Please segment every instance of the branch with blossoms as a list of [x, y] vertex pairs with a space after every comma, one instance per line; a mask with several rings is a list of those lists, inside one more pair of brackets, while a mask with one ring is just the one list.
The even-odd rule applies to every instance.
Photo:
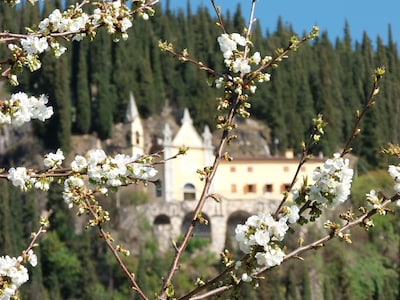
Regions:
[[33, 232], [31, 235], [31, 241], [27, 248], [23, 250], [21, 256], [15, 257], [11, 257], [7, 255], [0, 257], [0, 298], [3, 299], [18, 299], [18, 288], [23, 284], [29, 280], [29, 276], [28, 269], [23, 265], [28, 262], [34, 268], [37, 264], [37, 255], [33, 252], [33, 248], [37, 246], [36, 242], [39, 237], [46, 232], [46, 228], [47, 228], [49, 224], [47, 218], [43, 217], [40, 221], [41, 225], [37, 232]]
[[[385, 215], [392, 210], [386, 206], [400, 199], [400, 166], [389, 166], [389, 173], [396, 182], [394, 189], [397, 193], [390, 198], [385, 198], [382, 193], [372, 190], [365, 195], [368, 207], [359, 207], [361, 214], [357, 216], [351, 209], [345, 213], [340, 214], [339, 218], [345, 222], [343, 226], [329, 220], [324, 223], [324, 227], [330, 231], [328, 235], [306, 245], [299, 238], [299, 247], [285, 255], [286, 248], [284, 241], [287, 232], [296, 223], [302, 225], [310, 221], [314, 221], [322, 215], [323, 209], [337, 207], [348, 199], [353, 175], [353, 171], [349, 166], [349, 160], [343, 158], [344, 153], [349, 153], [351, 149], [347, 148], [341, 154], [335, 153], [333, 158], [327, 160], [323, 166], [315, 169], [312, 179], [314, 183], [309, 185], [306, 179], [300, 188], [292, 190], [294, 205], [290, 206], [283, 206], [287, 200], [290, 192], [286, 192], [274, 215], [267, 213], [261, 213], [256, 216], [250, 216], [244, 225], [238, 224], [235, 230], [235, 238], [239, 243], [239, 248], [246, 256], [235, 262], [228, 250], [221, 254], [226, 267], [221, 273], [197, 287], [179, 299], [207, 299], [213, 296], [219, 296], [232, 290], [236, 290], [246, 283], [254, 283], [261, 280], [263, 274], [292, 258], [302, 259], [299, 255], [309, 250], [321, 248], [329, 241], [335, 238], [347, 243], [351, 243], [349, 230], [356, 226], [361, 226], [367, 231], [373, 226], [372, 215]], [[355, 132], [361, 131], [358, 127], [362, 118], [371, 106], [372, 100], [379, 91], [378, 84], [384, 73], [384, 68], [377, 68], [374, 75], [372, 90], [362, 113], [358, 113], [350, 140], [354, 140]], [[327, 125], [320, 116], [314, 120], [314, 128], [307, 144], [303, 148], [303, 153], [298, 164], [301, 166], [305, 163], [311, 146], [316, 143], [324, 132], [323, 128]], [[392, 145], [386, 152], [390, 154], [396, 153], [399, 158], [400, 148]], [[293, 187], [298, 172], [296, 172], [291, 187]], [[204, 289], [209, 291], [199, 295]], [[345, 147], [349, 147], [352, 143], [347, 143]], [[221, 286], [220, 282], [229, 282]]]
[[[40, 54], [46, 51], [51, 51], [55, 57], [60, 57], [68, 49], [59, 41], [79, 41], [86, 38], [90, 40], [95, 38], [97, 30], [104, 27], [113, 38], [114, 42], [118, 42], [121, 38], [125, 40], [128, 38], [127, 30], [133, 26], [133, 20], [134, 16], [138, 16], [146, 20], [155, 13], [153, 7], [159, 0], [146, 0], [132, 1], [130, 8], [121, 0], [112, 1], [92, 2], [88, 0], [84, 0], [71, 6], [63, 12], [58, 9], [54, 10], [50, 15], [39, 23], [37, 27], [27, 28], [27, 33], [23, 34], [7, 32], [0, 32], [0, 42], [6, 44], [10, 53], [10, 58], [0, 61], [0, 69], [2, 76], [8, 78], [11, 85], [18, 85], [18, 75], [25, 66], [32, 72], [41, 68]], [[90, 4], [92, 5], [93, 14], [88, 14], [84, 11], [84, 7]], [[16, 4], [15, 0], [12, 4]]]
[[[218, 98], [217, 128], [222, 131], [213, 164], [197, 171], [204, 183], [200, 198], [197, 202], [190, 224], [180, 243], [173, 243], [175, 254], [161, 284], [157, 299], [204, 299], [234, 290], [247, 283], [255, 285], [263, 274], [292, 258], [298, 258], [301, 253], [321, 246], [333, 238], [350, 243], [349, 229], [359, 224], [367, 230], [373, 225], [371, 217], [376, 214], [385, 215], [389, 210], [388, 205], [399, 198], [398, 194], [389, 199], [373, 190], [366, 194], [368, 208], [361, 207], [359, 216], [350, 210], [340, 215], [345, 225], [325, 220], [324, 227], [330, 232], [326, 236], [306, 245], [299, 243], [298, 247], [290, 252], [285, 245], [286, 234], [297, 224], [303, 225], [320, 217], [324, 209], [338, 206], [348, 199], [353, 173], [344, 155], [351, 151], [351, 145], [358, 133], [361, 120], [371, 106], [379, 90], [379, 82], [384, 72], [384, 68], [378, 68], [375, 73], [373, 87], [366, 105], [362, 111], [357, 113], [353, 131], [342, 153], [336, 153], [321, 166], [314, 171], [311, 184], [306, 179], [300, 188], [294, 188], [300, 170], [310, 157], [310, 149], [323, 136], [326, 124], [320, 114], [313, 120], [314, 128], [303, 148], [298, 167], [290, 186], [274, 213], [265, 212], [249, 217], [244, 224], [238, 224], [235, 230], [235, 238], [244, 256], [237, 260], [227, 251], [221, 254], [225, 269], [213, 278], [199, 282], [197, 287], [181, 297], [176, 297], [173, 282], [185, 251], [197, 225], [207, 223], [202, 214], [206, 202], [212, 199], [219, 200], [209, 191], [221, 161], [233, 159], [224, 147], [235, 139], [236, 117], [249, 118], [251, 103], [251, 95], [255, 93], [259, 83], [270, 82], [269, 69], [277, 67], [293, 51], [318, 35], [318, 28], [314, 27], [304, 38], [292, 37], [287, 46], [276, 50], [275, 56], [263, 56], [257, 51], [252, 51], [251, 35], [256, 1], [252, 0], [248, 26], [243, 33], [227, 33], [219, 10], [212, 0], [218, 19], [218, 25], [222, 33], [217, 39], [224, 61], [225, 71], [219, 72], [190, 57], [187, 49], [178, 54], [169, 42], [159, 42], [160, 49], [181, 61], [193, 64], [210, 75], [210, 83], [222, 91], [222, 96]], [[183, 147], [171, 158], [159, 159], [160, 153], [135, 157], [123, 154], [109, 156], [102, 149], [91, 150], [85, 155], [76, 155], [69, 167], [63, 167], [64, 155], [62, 150], [46, 154], [43, 162], [45, 169], [41, 170], [13, 167], [0, 175], [24, 191], [35, 188], [47, 191], [54, 179], [65, 186], [62, 195], [68, 207], [77, 209], [77, 215], [89, 215], [86, 228], [96, 227], [134, 290], [141, 299], [148, 299], [136, 280], [135, 275], [129, 271], [122, 259], [122, 255], [129, 256], [129, 250], [118, 244], [104, 228], [104, 224], [110, 220], [109, 214], [96, 199], [96, 193], [107, 195], [123, 186], [140, 182], [151, 182], [157, 172], [154, 166], [185, 153], [188, 149]], [[104, 27], [115, 41], [128, 38], [127, 32], [135, 15], [145, 19], [154, 14], [152, 6], [159, 1], [133, 1], [130, 7], [120, 0], [89, 3], [85, 0], [62, 11], [56, 9], [35, 27], [29, 28], [27, 34], [0, 32], [0, 41], [6, 44], [11, 54], [11, 58], [1, 61], [0, 66], [3, 76], [8, 78], [11, 84], [18, 84], [17, 73], [26, 67], [31, 71], [41, 68], [40, 55], [49, 50], [58, 58], [67, 50], [59, 41], [79, 41], [85, 38], [94, 39], [97, 29]], [[0, 102], [0, 124], [19, 126], [33, 119], [44, 121], [51, 117], [53, 111], [44, 95], [34, 97], [20, 92]], [[20, 258], [0, 257], [0, 295], [6, 299], [15, 294], [18, 287], [28, 279], [26, 269], [20, 262], [36, 260], [32, 250], [38, 236], [44, 232], [41, 228], [33, 237], [32, 241]], [[395, 181], [395, 192], [400, 193], [400, 166], [389, 166], [389, 173]], [[83, 8], [90, 3], [94, 6], [91, 14], [85, 13]], [[386, 152], [400, 153], [399, 149], [392, 147]], [[288, 206], [290, 191], [293, 196]]]
[[[299, 247], [285, 255], [279, 250], [270, 252], [271, 256], [266, 256], [258, 253], [257, 262], [258, 266], [252, 269], [248, 267], [255, 264], [251, 260], [252, 254], [248, 254], [243, 258], [235, 263], [231, 260], [229, 267], [216, 277], [206, 282], [201, 286], [193, 290], [184, 296], [179, 298], [179, 300], [193, 300], [208, 299], [211, 297], [217, 297], [232, 290], [236, 290], [246, 283], [262, 280], [264, 274], [279, 266], [281, 264], [293, 258], [302, 260], [301, 254], [310, 250], [319, 249], [325, 246], [331, 240], [336, 238], [347, 243], [351, 243], [349, 231], [352, 227], [360, 226], [367, 230], [373, 226], [373, 222], [371, 218], [375, 215], [383, 215], [392, 210], [386, 206], [400, 200], [400, 194], [397, 193], [389, 199], [382, 196], [378, 196], [373, 192], [366, 194], [368, 202], [370, 205], [370, 210], [366, 213], [363, 208], [361, 216], [356, 216], [350, 211], [341, 215], [341, 218], [347, 222], [343, 227], [338, 224], [330, 221], [325, 222], [324, 227], [331, 232], [327, 235], [306, 245], [299, 245]], [[270, 215], [264, 215], [262, 214], [257, 217], [253, 216], [247, 220], [245, 226], [247, 230], [251, 228], [256, 231], [259, 240], [255, 243], [259, 242], [264, 243], [260, 239], [265, 239], [266, 233], [259, 234], [262, 227], [274, 225], [264, 221], [270, 219]], [[214, 288], [202, 294], [195, 296], [201, 291], [217, 284], [228, 276], [232, 277], [231, 283]], [[245, 266], [245, 271], [240, 277], [231, 274], [236, 270], [240, 270]], [[262, 247], [259, 243], [256, 247]], [[242, 235], [243, 231], [238, 234]], [[240, 230], [242, 225], [239, 225]]]
[[[315, 170], [312, 178], [314, 183], [309, 185], [306, 179], [301, 189], [293, 189], [301, 167], [308, 161], [311, 146], [317, 143], [324, 132], [325, 123], [319, 114], [314, 121], [314, 129], [307, 143], [303, 143], [303, 152], [289, 189], [273, 215], [266, 213], [250, 217], [244, 225], [238, 225], [235, 232], [239, 247], [246, 255], [243, 259], [235, 263], [229, 259], [229, 255], [223, 254], [224, 260], [227, 267], [224, 271], [211, 280], [204, 282], [198, 287], [179, 299], [204, 299], [221, 294], [246, 282], [251, 282], [267, 270], [279, 265], [285, 260], [291, 258], [294, 254], [285, 255], [283, 248], [283, 240], [291, 225], [296, 223], [303, 224], [317, 219], [322, 213], [323, 208], [337, 206], [346, 201], [350, 193], [353, 171], [349, 166], [349, 161], [342, 156], [352, 151], [350, 146], [360, 130], [359, 125], [364, 115], [373, 103], [373, 99], [379, 92], [378, 84], [384, 73], [384, 68], [378, 68], [375, 73], [372, 90], [363, 111], [357, 113], [353, 131], [341, 155], [337, 153], [321, 167]], [[210, 67], [189, 57], [186, 48], [180, 53], [175, 52], [172, 44], [165, 42], [159, 44], [161, 49], [171, 54], [182, 62], [188, 62], [209, 73], [212, 77], [217, 78], [214, 82], [217, 88], [224, 88], [224, 97], [219, 98], [218, 111], [227, 110], [226, 115], [219, 116], [217, 127], [223, 130], [222, 136], [213, 165], [207, 168], [208, 172], [201, 172], [205, 181], [204, 188], [193, 215], [192, 220], [180, 246], [175, 246], [176, 253], [159, 295], [161, 300], [174, 295], [172, 279], [178, 268], [178, 263], [197, 223], [201, 223], [200, 216], [207, 197], [211, 182], [221, 159], [232, 160], [229, 154], [223, 150], [225, 146], [235, 136], [230, 134], [236, 127], [234, 116], [249, 117], [249, 95], [256, 90], [255, 81], [269, 81], [270, 75], [262, 72], [271, 67], [276, 67], [287, 55], [289, 51], [296, 51], [301, 44], [315, 37], [319, 29], [314, 27], [310, 34], [301, 39], [293, 37], [286, 48], [277, 50], [276, 58], [266, 57], [262, 60], [258, 51], [249, 58], [250, 46], [250, 30], [245, 31], [246, 37], [237, 33], [227, 34], [219, 10], [212, 1], [217, 13], [220, 27], [223, 33], [218, 40], [228, 72], [220, 75]], [[310, 249], [334, 237], [350, 243], [349, 234], [345, 233], [348, 229], [361, 223], [368, 229], [371, 224], [368, 217], [378, 212], [387, 211], [383, 208], [392, 201], [384, 202], [375, 196], [375, 191], [366, 195], [368, 203], [374, 203], [372, 210], [354, 220], [354, 215], [349, 213], [342, 216], [349, 223], [341, 229], [338, 224], [328, 221], [325, 226], [333, 232], [327, 237], [307, 246], [299, 247], [299, 253]], [[213, 286], [230, 276], [233, 285]], [[284, 206], [288, 199], [290, 190], [292, 190], [294, 205]], [[252, 1], [251, 15], [248, 28], [252, 26], [255, 1]], [[202, 290], [209, 289], [213, 290], [197, 297], [192, 297]], [[260, 65], [256, 70], [252, 71], [251, 64]], [[308, 209], [308, 217], [303, 216]]]
[[[24, 191], [35, 188], [45, 191], [49, 191], [50, 185], [56, 177], [58, 182], [63, 182], [64, 188], [62, 195], [66, 205], [70, 208], [77, 208], [77, 216], [90, 215], [86, 228], [97, 227], [101, 236], [114, 256], [118, 264], [130, 282], [133, 288], [142, 299], [147, 299], [137, 283], [134, 274], [128, 270], [119, 254], [129, 256], [129, 251], [119, 244], [114, 246], [112, 236], [104, 230], [103, 225], [110, 220], [109, 213], [97, 201], [95, 195], [99, 193], [105, 195], [116, 190], [120, 187], [141, 182], [145, 184], [152, 181], [158, 171], [153, 166], [185, 154], [187, 148], [181, 148], [178, 153], [170, 158], [159, 161], [160, 153], [134, 157], [123, 154], [117, 154], [113, 156], [107, 156], [103, 150], [99, 149], [89, 151], [85, 156], [77, 155], [68, 168], [61, 167], [65, 158], [63, 151], [59, 149], [54, 153], [46, 153], [43, 163], [46, 169], [40, 170], [28, 169], [24, 167], [12, 167], [5, 173], [0, 173], [0, 178], [8, 179], [12, 184]], [[33, 246], [38, 235], [46, 232], [42, 229], [36, 235], [29, 247], [23, 253], [23, 257]], [[3, 288], [0, 283], [0, 293]], [[2, 263], [0, 260], [0, 268]]]
[[[186, 48], [180, 53], [175, 52], [172, 44], [165, 42], [160, 42], [159, 45], [161, 50], [171, 54], [182, 62], [188, 62], [209, 73], [214, 79], [215, 87], [224, 89], [224, 97], [219, 98], [218, 110], [226, 113], [217, 117], [218, 122], [217, 127], [222, 130], [221, 138], [216, 151], [216, 155], [212, 166], [206, 167], [202, 170], [197, 171], [201, 174], [204, 184], [203, 189], [192, 216], [191, 222], [186, 231], [180, 245], [175, 244], [175, 255], [166, 276], [164, 278], [162, 287], [159, 293], [159, 299], [165, 299], [174, 294], [172, 281], [175, 274], [179, 268], [179, 262], [193, 234], [194, 228], [198, 223], [202, 223], [201, 213], [206, 202], [210, 197], [209, 189], [222, 159], [231, 160], [230, 154], [224, 151], [226, 145], [236, 137], [230, 133], [238, 126], [234, 123], [234, 117], [239, 116], [245, 118], [250, 116], [248, 109], [252, 106], [248, 101], [249, 95], [256, 91], [255, 79], [258, 83], [270, 81], [270, 73], [262, 73], [269, 67], [276, 66], [276, 64], [286, 58], [289, 51], [296, 50], [298, 46], [308, 41], [316, 36], [318, 32], [318, 28], [313, 28], [312, 32], [304, 38], [300, 40], [293, 38], [287, 48], [283, 51], [279, 51], [275, 58], [267, 56], [262, 60], [260, 53], [256, 52], [250, 57], [248, 57], [250, 46], [250, 30], [248, 30], [245, 37], [237, 33], [228, 34], [225, 32], [221, 17], [217, 8], [216, 10], [220, 21], [218, 25], [222, 29], [223, 33], [217, 40], [224, 58], [225, 65], [227, 68], [227, 73], [219, 76], [216, 71], [200, 62], [190, 58]], [[255, 6], [255, 1], [253, 1], [248, 28], [250, 29], [253, 22], [253, 17]], [[251, 65], [260, 66], [254, 71], [251, 70]]]

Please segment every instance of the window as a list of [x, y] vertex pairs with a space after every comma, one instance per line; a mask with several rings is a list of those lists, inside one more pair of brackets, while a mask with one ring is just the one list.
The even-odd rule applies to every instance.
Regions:
[[140, 143], [140, 135], [138, 131], [136, 131], [135, 134], [136, 145], [139, 145]]
[[237, 192], [237, 188], [236, 184], [231, 184], [231, 191], [232, 193], [236, 193]]
[[253, 172], [253, 167], [249, 166], [247, 169], [248, 172]]
[[256, 193], [256, 185], [254, 184], [246, 184], [244, 187], [244, 193]]
[[305, 172], [306, 171], [306, 167], [304, 166], [302, 166], [301, 169], [302, 172]]
[[194, 184], [188, 183], [184, 185], [184, 189], [183, 194], [184, 200], [195, 200], [196, 198], [196, 192]]
[[162, 197], [162, 189], [163, 189], [162, 185], [162, 181], [161, 180], [157, 180], [159, 181], [155, 182], [155, 193], [156, 197]]
[[289, 167], [288, 166], [284, 166], [283, 170], [285, 171], [283, 172], [289, 172]]
[[264, 193], [269, 193], [273, 192], [273, 185], [271, 184], [265, 184], [264, 189]]
[[286, 183], [288, 184], [282, 184], [281, 188], [281, 192], [284, 192], [289, 190], [290, 184]]
[[232, 166], [231, 168], [230, 166], [230, 172], [236, 172], [236, 167]]

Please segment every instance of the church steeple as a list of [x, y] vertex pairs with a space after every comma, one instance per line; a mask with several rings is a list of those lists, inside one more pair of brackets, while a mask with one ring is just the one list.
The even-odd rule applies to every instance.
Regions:
[[134, 121], [136, 118], [140, 118], [136, 104], [132, 91], [129, 95], [129, 100], [125, 118], [126, 121], [130, 123]]
[[132, 92], [130, 92], [128, 105], [125, 118], [126, 122], [130, 123], [129, 138], [129, 145], [131, 149], [131, 156], [142, 155], [144, 152], [144, 131], [140, 116], [136, 104], [134, 97]]

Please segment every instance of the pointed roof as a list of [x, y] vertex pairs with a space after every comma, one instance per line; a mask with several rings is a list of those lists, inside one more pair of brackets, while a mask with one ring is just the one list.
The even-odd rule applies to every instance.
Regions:
[[132, 92], [130, 92], [128, 105], [125, 118], [127, 122], [132, 122], [137, 118], [139, 118], [139, 114], [134, 97]]
[[193, 121], [190, 115], [188, 108], [185, 108], [184, 110], [184, 114], [182, 119], [181, 120], [182, 125], [187, 124], [191, 124], [189, 125], [193, 124]]
[[200, 148], [203, 147], [203, 142], [200, 136], [194, 127], [192, 118], [190, 116], [189, 110], [185, 107], [183, 118], [181, 119], [182, 123], [182, 124], [175, 137], [173, 140], [173, 144], [180, 147], [180, 146], [184, 145], [190, 147], [196, 148]]

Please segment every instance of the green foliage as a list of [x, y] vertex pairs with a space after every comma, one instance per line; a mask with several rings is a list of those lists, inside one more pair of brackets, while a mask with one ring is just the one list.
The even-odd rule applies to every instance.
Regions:
[[194, 252], [199, 251], [203, 249], [208, 245], [210, 244], [210, 239], [205, 237], [194, 236], [189, 242], [186, 249], [187, 252], [193, 254]]
[[372, 189], [377, 191], [382, 191], [385, 195], [389, 197], [393, 194], [393, 180], [390, 176], [386, 170], [377, 170], [368, 172], [358, 177], [354, 178], [351, 191], [351, 200], [355, 207], [359, 207], [362, 206], [366, 207], [367, 203], [365, 194], [368, 193]]
[[[65, 56], [68, 62], [44, 61], [44, 69], [22, 80], [22, 87], [37, 92], [46, 92], [56, 108], [56, 121], [49, 122], [46, 131], [39, 128], [38, 132], [50, 148], [61, 146], [67, 150], [70, 130], [76, 133], [97, 132], [102, 139], [110, 137], [112, 124], [124, 121], [129, 92], [134, 92], [138, 106], [143, 117], [159, 114], [167, 101], [178, 115], [184, 107], [188, 107], [193, 115], [195, 125], [201, 129], [207, 123], [211, 129], [215, 128], [214, 116], [209, 116], [210, 108], [216, 105], [214, 100], [220, 91], [205, 86], [207, 75], [188, 64], [183, 64], [161, 53], [157, 47], [158, 40], [167, 40], [173, 43], [177, 50], [187, 48], [189, 55], [220, 71], [223, 66], [223, 59], [215, 39], [220, 33], [215, 25], [215, 17], [204, 7], [192, 13], [189, 7], [185, 15], [184, 11], [173, 12], [156, 6], [157, 16], [148, 21], [135, 20], [135, 25], [129, 31], [129, 40], [114, 44], [106, 33], [100, 31], [92, 43], [82, 43], [74, 48], [73, 55]], [[400, 109], [396, 101], [400, 95], [400, 63], [397, 46], [391, 40], [385, 46], [381, 39], [377, 38], [377, 49], [373, 48], [370, 38], [365, 33], [361, 42], [352, 42], [347, 23], [344, 23], [344, 39], [337, 39], [334, 45], [328, 38], [328, 32], [323, 32], [320, 38], [302, 47], [272, 71], [272, 84], [260, 85], [250, 100], [252, 106], [251, 113], [270, 127], [273, 139], [279, 139], [278, 151], [282, 152], [288, 147], [300, 152], [300, 143], [311, 126], [311, 118], [321, 112], [329, 123], [326, 136], [315, 149], [327, 155], [342, 148], [352, 128], [355, 110], [361, 109], [369, 92], [371, 79], [370, 74], [375, 66], [386, 65], [387, 74], [376, 101], [382, 102], [367, 114], [360, 136], [354, 148], [355, 154], [362, 157], [369, 169], [382, 165], [382, 158], [373, 145], [382, 145], [383, 141], [399, 142], [398, 129]], [[276, 32], [263, 35], [259, 23], [255, 23], [252, 36], [256, 49], [263, 55], [272, 55], [277, 48], [285, 47], [294, 33], [292, 28], [278, 19]], [[242, 33], [245, 24], [239, 5], [233, 13], [223, 17], [227, 31]], [[39, 13], [28, 6], [16, 17], [4, 7], [4, 26], [12, 25], [8, 20], [29, 15], [36, 20]], [[41, 16], [46, 15], [58, 3], [47, 1]]]
[[63, 295], [63, 298], [69, 298], [79, 294], [81, 285], [81, 275], [83, 271], [83, 268], [80, 261], [75, 253], [63, 242], [59, 238], [56, 232], [48, 232], [45, 239], [41, 243], [41, 252], [43, 273], [46, 278], [45, 283], [46, 287], [50, 292], [51, 298], [58, 297], [57, 294]]

